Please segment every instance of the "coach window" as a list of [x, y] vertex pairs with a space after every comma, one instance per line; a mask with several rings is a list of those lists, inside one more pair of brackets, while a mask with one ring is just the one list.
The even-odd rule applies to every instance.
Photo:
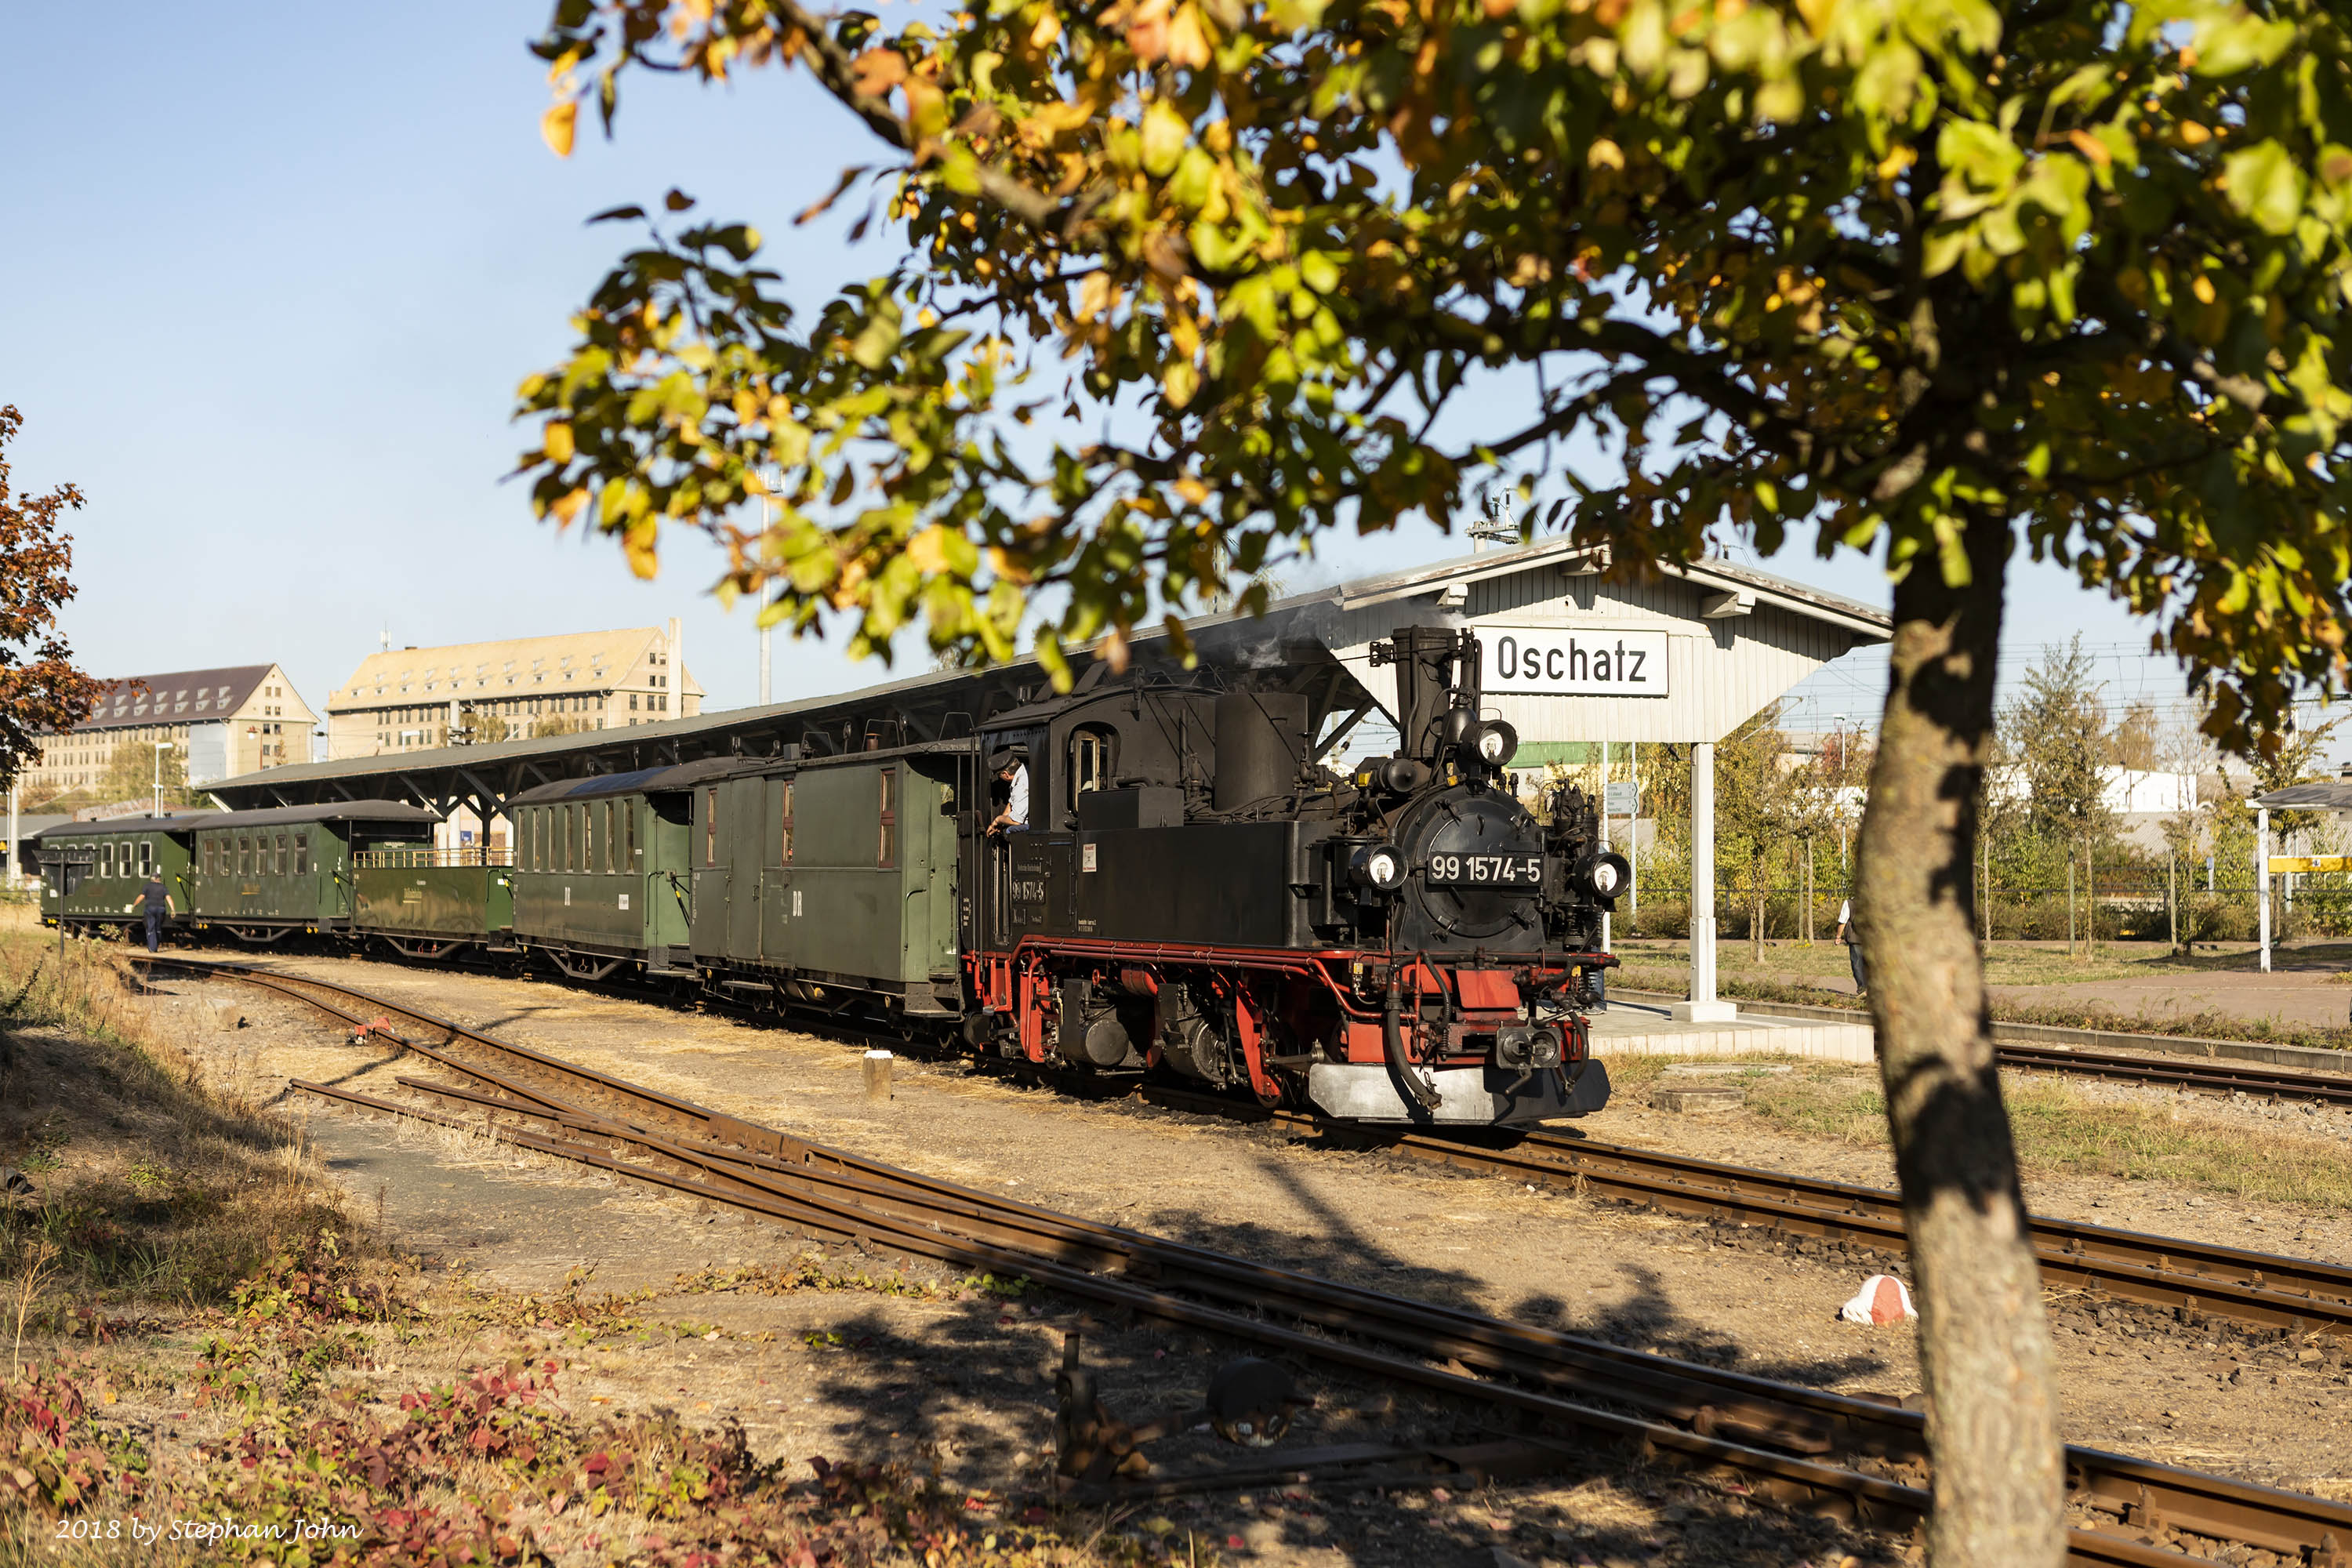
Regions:
[[114, 874], [114, 845], [110, 840], [103, 843], [100, 852], [98, 875], [102, 878], [111, 878]]
[[706, 866], [717, 865], [716, 846], [719, 807], [719, 790], [714, 787], [706, 792]]
[[308, 875], [310, 871], [307, 834], [298, 833], [293, 836], [294, 864], [293, 870], [298, 877]]
[[584, 834], [583, 809], [577, 802], [565, 805], [565, 821], [564, 869], [570, 871], [585, 868], [583, 841]]
[[896, 795], [895, 783], [898, 770], [894, 767], [886, 767], [879, 772], [878, 811], [879, 819], [877, 867], [887, 868], [895, 863]]
[[599, 833], [599, 803], [590, 802], [583, 805], [582, 849], [583, 853], [579, 869], [593, 873], [600, 868], [599, 863], [607, 845]]
[[783, 782], [782, 801], [780, 864], [786, 866], [792, 865], [793, 855], [793, 829], [794, 782], [788, 778]]
[[637, 837], [637, 818], [635, 799], [623, 803], [625, 858], [624, 869], [634, 873], [641, 869], [641, 856]]
[[288, 837], [282, 833], [275, 836], [274, 844], [274, 860], [273, 874], [282, 877], [288, 873]]
[[139, 847], [139, 874], [142, 879], [152, 875], [154, 860], [152, 842], [142, 840]]
[[240, 878], [247, 875], [250, 869], [250, 840], [247, 836], [240, 834], [236, 839], [236, 874]]

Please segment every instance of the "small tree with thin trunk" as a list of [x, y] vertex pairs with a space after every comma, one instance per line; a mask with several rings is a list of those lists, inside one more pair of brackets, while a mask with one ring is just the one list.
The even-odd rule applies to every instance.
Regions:
[[[561, 0], [540, 49], [556, 85], [543, 133], [568, 153], [583, 107], [611, 118], [636, 74], [803, 69], [874, 150], [814, 205], [856, 193], [904, 246], [806, 314], [777, 295], [748, 225], [694, 220], [688, 195], [605, 215], [649, 230], [589, 298], [571, 352], [521, 388], [536, 437], [520, 465], [543, 513], [607, 531], [649, 574], [666, 527], [708, 531], [729, 548], [725, 593], [782, 587], [768, 614], [804, 628], [842, 621], [856, 651], [885, 652], [902, 626], [1006, 658], [1027, 638], [1058, 680], [1081, 646], [1120, 662], [1129, 634], [1328, 534], [1454, 516], [1475, 489], [1557, 474], [1560, 442], [1591, 455], [1573, 525], [1628, 558], [1696, 559], [1733, 532], [1769, 556], [1792, 539], [1877, 552], [1894, 583], [1890, 684], [1858, 857], [1858, 912], [1922, 1309], [1939, 1564], [2052, 1565], [2062, 1554], [2062, 1470], [2040, 1290], [1989, 1033], [1970, 875], [2008, 563], [2021, 543], [2155, 619], [2158, 641], [2210, 680], [2218, 735], [2254, 742], [2300, 681], [2339, 678], [2352, 608], [2351, 411], [2352, 31], [2322, 0], [1008, 0], [887, 27], [871, 13], [821, 18], [793, 0]], [[1443, 418], [1467, 389], [1507, 369], [1526, 390], [1520, 418], [1458, 439]]]
[[58, 611], [73, 597], [71, 537], [62, 527], [66, 513], [84, 504], [79, 490], [68, 483], [39, 496], [17, 496], [12, 491], [7, 450], [23, 421], [15, 405], [0, 406], [0, 791], [5, 791], [38, 753], [41, 736], [68, 731], [89, 713], [102, 689], [100, 682], [75, 668], [71, 650], [58, 625]]

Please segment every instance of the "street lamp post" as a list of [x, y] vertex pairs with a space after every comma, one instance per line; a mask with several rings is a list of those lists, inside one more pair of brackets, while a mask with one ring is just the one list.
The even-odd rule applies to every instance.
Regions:
[[160, 767], [162, 752], [174, 745], [170, 740], [152, 742], [153, 748], [152, 796], [150, 815], [162, 816]]

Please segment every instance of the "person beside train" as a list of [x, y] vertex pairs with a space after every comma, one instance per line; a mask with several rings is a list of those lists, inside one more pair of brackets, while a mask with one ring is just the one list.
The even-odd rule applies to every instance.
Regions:
[[173, 911], [172, 898], [159, 870], [151, 872], [133, 905], [143, 909], [146, 947], [150, 952], [159, 952], [161, 936], [166, 916]]

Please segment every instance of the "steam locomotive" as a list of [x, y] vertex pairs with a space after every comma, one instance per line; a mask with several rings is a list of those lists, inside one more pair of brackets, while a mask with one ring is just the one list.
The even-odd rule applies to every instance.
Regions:
[[[969, 1049], [1097, 1076], [1156, 1072], [1360, 1122], [1498, 1125], [1588, 1114], [1607, 1103], [1607, 1072], [1591, 1055], [1586, 1015], [1608, 964], [1599, 931], [1630, 870], [1601, 840], [1594, 804], [1573, 786], [1553, 790], [1539, 818], [1508, 787], [1517, 739], [1508, 724], [1481, 716], [1480, 644], [1468, 633], [1420, 626], [1373, 645], [1373, 663], [1395, 668], [1399, 750], [1341, 776], [1317, 762], [1307, 697], [1159, 667], [990, 715], [962, 737], [907, 744], [870, 728], [865, 749], [787, 746], [775, 757], [727, 757], [545, 784], [505, 802], [515, 841], [506, 854], [433, 847], [430, 815], [392, 801], [58, 826], [44, 835], [45, 919], [81, 927], [126, 924], [136, 876], [163, 875], [177, 893], [175, 924], [267, 944], [302, 932], [432, 960], [462, 953], [550, 965], [589, 984], [616, 976], [916, 1036], [961, 1040]], [[1010, 778], [1026, 773], [1027, 821], [1004, 828]]]

